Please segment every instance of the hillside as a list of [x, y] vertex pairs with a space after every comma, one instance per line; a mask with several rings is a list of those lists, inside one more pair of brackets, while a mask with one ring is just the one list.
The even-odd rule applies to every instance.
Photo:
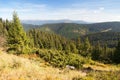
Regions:
[[23, 25], [25, 29], [26, 31], [26, 29], [28, 30], [32, 28], [37, 28], [39, 27], [42, 31], [53, 32], [59, 34], [63, 36], [71, 39], [72, 38], [76, 38], [80, 36], [84, 36], [84, 35], [93, 33], [106, 32], [120, 32], [120, 22], [102, 22], [104, 23], [99, 23], [87, 24], [83, 24], [69, 23], [58, 23], [50, 24], [46, 24], [39, 26], [36, 27], [36, 25], [26, 25], [28, 24], [24, 25]]
[[27, 24], [23, 23], [22, 25], [24, 26], [24, 30], [27, 31], [31, 29], [40, 27], [40, 25]]
[[[18, 56], [10, 54], [5, 53], [7, 52], [2, 52], [0, 49], [0, 74], [3, 74], [1, 75], [0, 76], [0, 80], [72, 80], [73, 77], [81, 76], [82, 77], [86, 75], [86, 73], [78, 71], [68, 70], [61, 70], [57, 68], [54, 68], [50, 66], [49, 65], [47, 62], [45, 62], [41, 59], [34, 55], [31, 55], [31, 57], [27, 55], [25, 57], [25, 55]], [[75, 75], [72, 75], [73, 74]]]
[[91, 43], [91, 44], [96, 45], [98, 42], [103, 46], [107, 45], [106, 44], [110, 47], [115, 47], [120, 39], [120, 32], [101, 32], [103, 33], [99, 33], [89, 34], [81, 37], [82, 40], [83, 38], [83, 40], [87, 37], [88, 37]]
[[27, 31], [31, 29], [35, 28], [39, 29], [38, 28], [42, 31], [55, 33], [70, 39], [72, 38], [76, 38], [80, 36], [85, 35], [88, 33], [88, 29], [84, 26], [79, 24], [71, 23], [57, 23], [55, 24], [50, 24], [38, 25], [40, 26], [36, 25], [28, 24], [23, 24], [25, 30]]
[[[114, 66], [110, 65], [105, 65], [100, 63], [96, 63], [95, 61], [94, 65], [85, 64], [84, 67], [85, 68], [90, 67], [96, 71], [97, 72], [91, 71], [93, 72], [89, 72], [89, 68], [88, 71], [84, 70], [86, 71], [78, 70], [71, 70], [67, 68], [63, 69], [57, 68], [53, 68], [52, 66], [35, 55], [31, 54], [32, 55], [24, 55], [18, 56], [11, 54], [7, 54], [7, 53], [0, 50], [0, 74], [3, 74], [1, 75], [0, 76], [0, 80], [80, 80], [78, 79], [83, 80], [90, 80], [88, 79], [95, 80], [93, 79], [101, 80], [101, 76], [102, 78], [102, 80], [106, 80], [119, 79], [119, 75], [118, 77], [119, 71], [118, 73], [119, 67]], [[109, 71], [113, 71], [112, 72], [113, 73], [111, 77], [110, 78], [111, 72], [109, 73]], [[114, 72], [115, 71], [117, 72]]]
[[[110, 32], [120, 32], [120, 22], [105, 22], [101, 23], [97, 23], [89, 24], [84, 24], [84, 26], [86, 26], [88, 28], [89, 32], [93, 33], [96, 32], [104, 32], [102, 31], [107, 30]], [[109, 29], [110, 30], [108, 30], [108, 29]]]
[[71, 23], [61, 23], [57, 24], [49, 24], [43, 25], [39, 28], [44, 31], [53, 32], [61, 35], [68, 38], [72, 38], [79, 37], [81, 35], [86, 35], [87, 31], [87, 28], [86, 27], [79, 24]]

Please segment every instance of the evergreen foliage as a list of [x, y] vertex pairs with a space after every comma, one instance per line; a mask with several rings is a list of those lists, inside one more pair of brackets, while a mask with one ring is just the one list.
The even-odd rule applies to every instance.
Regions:
[[116, 46], [117, 46], [118, 40], [120, 40], [120, 32], [102, 32], [104, 33], [99, 33], [89, 34], [81, 37], [82, 41], [86, 38], [88, 37], [89, 40], [91, 44], [95, 46], [97, 43], [98, 42], [100, 42], [100, 45], [103, 46], [101, 47], [106, 46], [106, 43], [108, 47], [113, 48]]
[[8, 44], [9, 48], [8, 51], [15, 51], [15, 53], [19, 54], [23, 53], [27, 53], [26, 52], [28, 48], [28, 39], [25, 32], [24, 31], [19, 19], [16, 12], [14, 12], [13, 15], [13, 19], [8, 29]]
[[38, 29], [31, 29], [28, 33], [28, 35], [33, 42], [34, 43], [34, 47], [42, 49], [52, 49], [63, 50], [67, 52], [72, 52], [76, 53], [77, 51], [76, 46], [74, 41], [66, 39], [67, 38], [62, 37], [59, 35], [57, 35], [53, 33], [44, 32]]
[[92, 54], [92, 56], [91, 56], [93, 60], [102, 61], [100, 62], [107, 63], [113, 63], [114, 49], [115, 48], [108, 48], [107, 46], [103, 47], [101, 47], [99, 41], [97, 45], [93, 47]]
[[84, 58], [81, 56], [77, 54], [69, 53], [66, 54], [64, 51], [52, 50], [38, 50], [39, 54], [40, 57], [44, 59], [44, 60], [48, 62], [55, 67], [65, 68], [67, 64], [68, 65], [69, 65], [73, 66], [78, 69], [82, 68], [82, 65], [89, 62], [89, 59], [85, 58]]
[[120, 41], [119, 41], [117, 46], [115, 50], [114, 59], [115, 64], [116, 63], [120, 63]]

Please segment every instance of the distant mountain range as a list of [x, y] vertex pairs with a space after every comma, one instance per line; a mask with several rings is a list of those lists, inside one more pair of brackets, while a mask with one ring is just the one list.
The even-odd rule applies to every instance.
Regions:
[[102, 32], [100, 33], [107, 32], [120, 32], [120, 22], [108, 22], [98, 23], [84, 24], [70, 23], [66, 22], [68, 23], [63, 22], [65, 23], [55, 23], [51, 24], [53, 23], [48, 24], [38, 25], [33, 25], [32, 23], [30, 24], [23, 24], [24, 28], [26, 31], [32, 28], [38, 28], [44, 31], [51, 32], [53, 32], [69, 38], [74, 38], [80, 36], [82, 36], [88, 34], [98, 33]]
[[81, 20], [70, 20], [64, 19], [66, 20], [22, 20], [21, 22], [25, 24], [29, 24], [38, 25], [48, 24], [59, 23], [74, 23], [81, 24], [85, 24], [89, 23]]
[[90, 34], [96, 33], [111, 32], [120, 32], [120, 22], [106, 22], [102, 23], [98, 23], [88, 24], [83, 24], [69, 23], [63, 23], [49, 24], [41, 25], [40, 28], [41, 30], [50, 32], [54, 32], [63, 36], [70, 38], [76, 38], [76, 37], [85, 35]]
[[99, 41], [100, 43], [104, 43], [102, 45], [106, 44], [105, 43], [111, 47], [117, 46], [116, 45], [118, 41], [119, 39], [120, 41], [120, 22], [107, 22], [99, 23], [83, 24], [71, 23], [65, 22], [67, 23], [63, 22], [65, 23], [55, 23], [51, 24], [53, 23], [48, 24], [38, 25], [27, 24], [23, 24], [25, 30], [27, 31], [33, 28], [37, 28], [41, 30], [41, 31], [45, 31], [46, 32], [58, 34], [67, 38], [71, 39], [75, 39], [79, 37], [83, 38], [82, 39], [86, 37], [88, 37], [93, 45], [94, 45]]

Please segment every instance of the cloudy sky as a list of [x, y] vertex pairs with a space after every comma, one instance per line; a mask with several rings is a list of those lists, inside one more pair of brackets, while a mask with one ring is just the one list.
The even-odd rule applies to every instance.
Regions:
[[65, 19], [78, 20], [82, 20], [90, 22], [96, 22], [113, 21], [120, 21], [120, 0], [0, 0], [0, 17], [4, 18], [5, 19], [11, 19], [13, 11], [16, 11], [18, 14], [21, 20], [54, 20]]

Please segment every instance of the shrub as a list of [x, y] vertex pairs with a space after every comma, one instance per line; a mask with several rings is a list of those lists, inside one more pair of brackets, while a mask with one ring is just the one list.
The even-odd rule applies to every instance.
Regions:
[[42, 59], [43, 59], [48, 62], [55, 67], [65, 68], [66, 65], [74, 66], [76, 69], [81, 69], [83, 64], [87, 63], [89, 59], [85, 58], [84, 58], [78, 54], [68, 53], [67, 54], [63, 51], [51, 50], [39, 50], [37, 51], [39, 55]]

